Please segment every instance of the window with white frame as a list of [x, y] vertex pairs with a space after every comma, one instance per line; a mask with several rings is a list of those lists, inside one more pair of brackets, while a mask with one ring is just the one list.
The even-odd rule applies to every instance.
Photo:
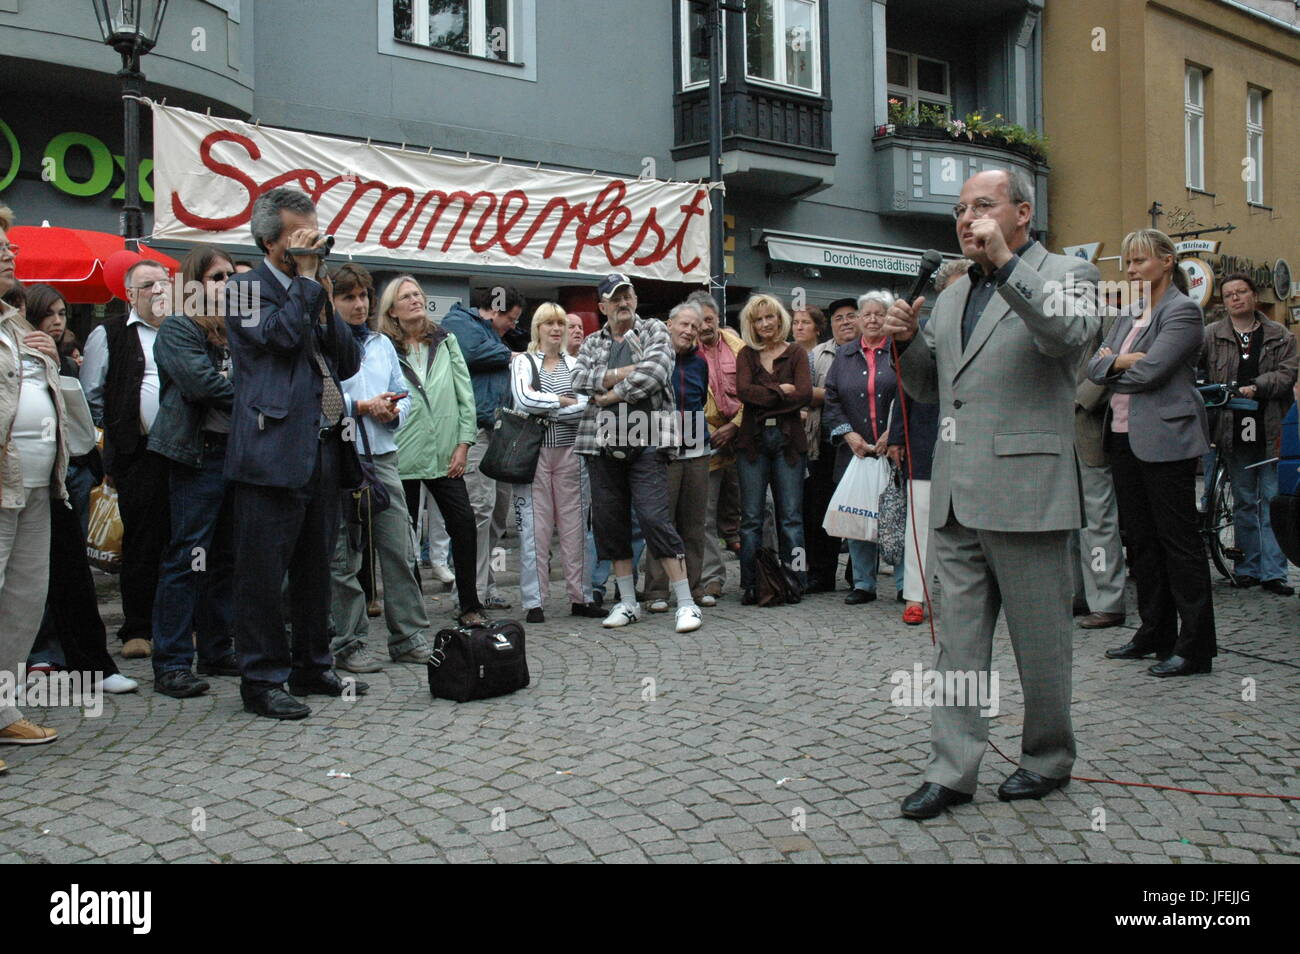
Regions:
[[1205, 113], [1205, 70], [1188, 65], [1185, 74], [1185, 139], [1186, 185], [1190, 188], [1205, 191], [1204, 151]]
[[745, 18], [746, 75], [752, 80], [793, 88], [816, 94], [821, 92], [820, 35], [820, 0], [747, 0]]
[[904, 109], [915, 110], [919, 118], [933, 115], [937, 111], [950, 118], [952, 110], [949, 64], [944, 61], [900, 51], [888, 50], [886, 56], [886, 74], [888, 99], [901, 101]]
[[1264, 90], [1249, 87], [1247, 98], [1246, 120], [1247, 142], [1247, 202], [1264, 205]]
[[[681, 88], [685, 90], [707, 85], [709, 78], [709, 63], [710, 51], [705, 30], [706, 14], [702, 5], [686, 0], [680, 0], [681, 40], [681, 59], [682, 65]], [[719, 67], [722, 81], [726, 80], [726, 59], [725, 54]], [[726, 28], [724, 19], [722, 30], [722, 49], [726, 50]]]
[[512, 0], [393, 0], [394, 37], [398, 39], [437, 49], [511, 62], [514, 40], [511, 19]]

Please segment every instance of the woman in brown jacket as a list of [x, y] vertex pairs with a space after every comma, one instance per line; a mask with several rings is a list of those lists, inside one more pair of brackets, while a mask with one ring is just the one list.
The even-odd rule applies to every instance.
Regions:
[[786, 341], [791, 329], [791, 316], [777, 299], [768, 295], [754, 295], [740, 313], [741, 336], [747, 345], [737, 355], [737, 394], [745, 407], [736, 443], [741, 502], [741, 564], [742, 604], [756, 602], [757, 553], [760, 545], [765, 504], [769, 485], [774, 499], [782, 562], [794, 570], [802, 586], [806, 582], [805, 565], [795, 560], [804, 553], [802, 491], [806, 460], [807, 439], [799, 411], [811, 402], [812, 388], [808, 353], [797, 344]]

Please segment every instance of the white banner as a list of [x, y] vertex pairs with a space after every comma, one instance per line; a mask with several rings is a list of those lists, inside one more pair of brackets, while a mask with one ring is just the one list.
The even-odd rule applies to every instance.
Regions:
[[619, 270], [632, 276], [675, 281], [705, 282], [709, 274], [708, 227], [710, 207], [708, 185], [625, 179], [442, 156], [263, 127], [154, 104], [155, 238], [194, 242], [254, 244], [248, 227], [254, 198], [273, 187], [285, 185], [303, 189], [317, 202], [319, 225], [336, 237], [338, 253], [475, 266], [503, 266], [593, 276]]

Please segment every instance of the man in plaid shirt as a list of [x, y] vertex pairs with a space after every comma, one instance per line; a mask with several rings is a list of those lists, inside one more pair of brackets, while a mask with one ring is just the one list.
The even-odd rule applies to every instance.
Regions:
[[571, 381], [575, 392], [592, 397], [581, 423], [574, 449], [586, 457], [592, 490], [592, 527], [598, 558], [612, 560], [621, 598], [602, 625], [613, 628], [639, 621], [641, 611], [634, 590], [630, 529], [631, 513], [634, 507], [652, 559], [660, 559], [676, 601], [676, 632], [692, 632], [700, 627], [703, 615], [690, 594], [682, 541], [670, 517], [668, 505], [667, 461], [681, 441], [671, 380], [676, 355], [665, 323], [636, 315], [637, 299], [633, 286], [623, 274], [609, 274], [598, 288], [598, 306], [607, 319], [604, 327], [584, 340]]

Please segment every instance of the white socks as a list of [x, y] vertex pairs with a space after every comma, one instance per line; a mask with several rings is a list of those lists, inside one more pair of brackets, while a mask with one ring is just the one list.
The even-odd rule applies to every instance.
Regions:
[[628, 607], [634, 610], [639, 609], [636, 597], [634, 579], [632, 575], [627, 576], [621, 576], [616, 578], [619, 591], [619, 597], [621, 602]]
[[695, 606], [696, 605], [691, 593], [688, 579], [684, 579], [670, 583], [670, 587], [677, 607]]

